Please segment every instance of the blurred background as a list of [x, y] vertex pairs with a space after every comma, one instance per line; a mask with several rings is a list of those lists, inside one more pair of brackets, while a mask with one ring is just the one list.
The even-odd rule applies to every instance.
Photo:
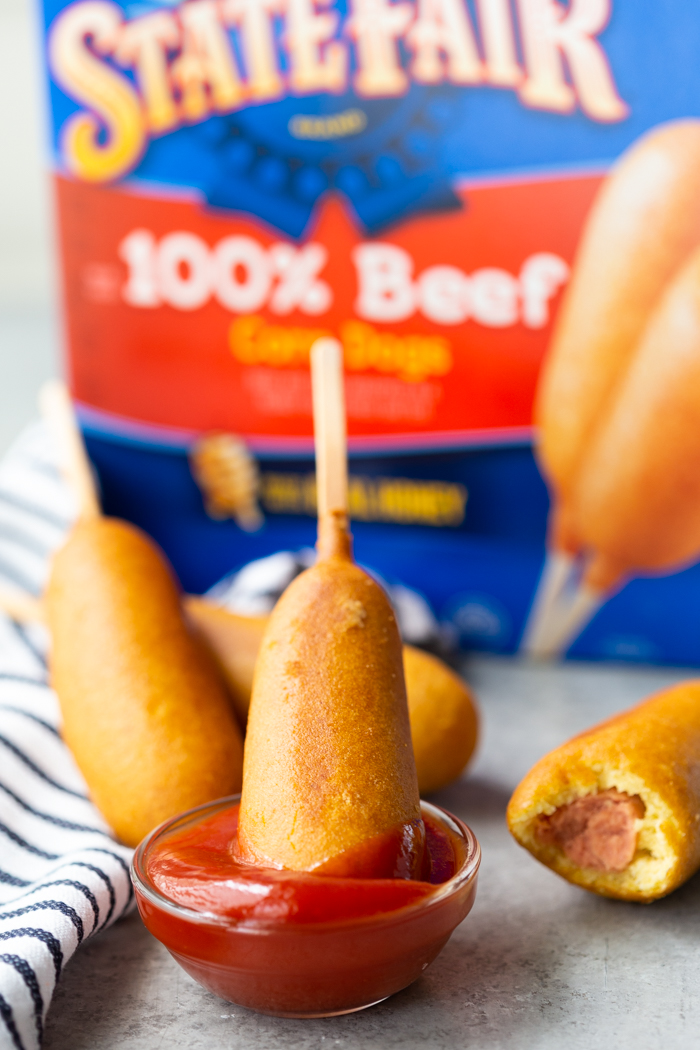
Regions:
[[55, 302], [55, 274], [52, 245], [52, 210], [45, 161], [47, 150], [45, 103], [39, 55], [39, 12], [33, 0], [0, 0], [0, 219], [0, 456], [24, 424], [36, 415], [36, 393], [42, 381], [58, 371], [58, 338]]

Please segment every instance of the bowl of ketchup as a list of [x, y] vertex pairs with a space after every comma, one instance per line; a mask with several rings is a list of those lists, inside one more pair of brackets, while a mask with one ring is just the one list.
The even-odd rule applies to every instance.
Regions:
[[142, 841], [133, 858], [132, 875], [139, 911], [147, 928], [195, 981], [227, 1001], [267, 1014], [303, 1018], [332, 1016], [357, 1011], [378, 1003], [416, 980], [444, 947], [454, 929], [470, 912], [475, 896], [481, 848], [471, 830], [455, 816], [427, 802], [420, 803], [427, 836], [421, 878], [352, 878], [256, 867], [237, 859], [233, 845], [237, 840], [239, 795], [204, 805], [163, 823]]

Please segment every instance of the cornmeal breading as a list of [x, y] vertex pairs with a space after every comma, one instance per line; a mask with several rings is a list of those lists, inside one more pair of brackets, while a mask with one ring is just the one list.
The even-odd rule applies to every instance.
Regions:
[[[691, 680], [658, 694], [628, 712], [615, 717], [578, 736], [542, 758], [525, 777], [512, 796], [507, 811], [508, 826], [515, 839], [544, 864], [568, 880], [602, 896], [648, 903], [675, 890], [700, 867], [700, 680]], [[577, 799], [613, 789], [643, 802], [644, 812], [637, 822], [637, 843], [632, 862], [622, 871], [606, 871], [577, 866], [560, 846], [544, 840], [538, 832], [542, 815], [548, 816]]]

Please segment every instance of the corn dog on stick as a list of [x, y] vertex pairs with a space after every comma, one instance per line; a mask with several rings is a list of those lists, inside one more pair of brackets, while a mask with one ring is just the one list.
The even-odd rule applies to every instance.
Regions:
[[181, 811], [240, 789], [242, 750], [240, 733], [217, 675], [185, 625], [175, 582], [157, 547], [139, 530], [116, 519], [96, 518], [79, 523], [55, 557], [45, 602], [52, 641], [50, 667], [52, 684], [58, 696], [63, 720], [63, 734], [87, 782], [91, 796], [120, 839], [133, 846], [157, 824]]
[[[465, 768], [475, 750], [478, 733], [478, 718], [475, 701], [466, 683], [440, 659], [420, 649], [404, 644], [403, 661], [412, 741], [420, 794], [434, 792], [455, 780]], [[215, 658], [225, 680], [240, 724], [246, 726], [256, 660], [269, 617], [265, 616], [250, 617], [238, 615], [196, 596], [185, 596], [184, 605], [187, 616], [200, 633]]]
[[581, 584], [566, 609], [559, 608], [557, 622], [551, 623], [545, 644], [553, 655], [565, 650], [614, 588], [628, 575], [674, 571], [694, 561], [700, 554], [700, 258], [700, 249], [694, 250], [669, 284], [653, 313], [606, 419], [602, 421], [580, 466], [579, 477], [571, 495], [571, 506], [587, 556]]
[[700, 553], [700, 248], [677, 273], [654, 312], [610, 414], [598, 430], [581, 470], [573, 502], [582, 541], [591, 553], [583, 581], [591, 589], [605, 592], [630, 573], [670, 571], [694, 561]]
[[[478, 715], [475, 700], [467, 684], [438, 657], [409, 645], [403, 645], [403, 657], [410, 727], [420, 795], [438, 791], [458, 778], [472, 757], [478, 738]], [[269, 616], [239, 616], [196, 595], [184, 595], [183, 602], [186, 617], [202, 639], [216, 663], [224, 681], [239, 725], [246, 727], [256, 660]], [[45, 617], [43, 603], [28, 594], [0, 589], [0, 609], [19, 622], [42, 622]]]
[[603, 896], [648, 903], [675, 890], [700, 867], [700, 680], [680, 684], [578, 736], [541, 759], [525, 777], [512, 796], [507, 811], [508, 827], [518, 842], [544, 864], [569, 881]]
[[[627, 369], [649, 317], [673, 274], [700, 240], [700, 120], [684, 120], [670, 123], [649, 133], [624, 154], [605, 183], [593, 207], [577, 253], [571, 281], [560, 310], [552, 343], [543, 369], [535, 409], [535, 420], [540, 432], [538, 455], [544, 472], [563, 504], [555, 513], [566, 517], [567, 498], [588, 444]], [[554, 522], [555, 546], [568, 550], [570, 546], [569, 525], [564, 519]]]
[[555, 651], [551, 636], [558, 634], [558, 599], [569, 580], [561, 571], [553, 552], [570, 556], [580, 550], [580, 534], [569, 503], [581, 461], [598, 424], [605, 416], [650, 315], [670, 278], [700, 239], [700, 120], [683, 120], [670, 123], [647, 134], [624, 154], [605, 182], [589, 216], [541, 376], [533, 417], [539, 430], [538, 457], [553, 500], [549, 532], [550, 553], [523, 637], [523, 650], [539, 657]]
[[43, 607], [52, 640], [50, 675], [61, 708], [64, 736], [86, 780], [92, 798], [118, 836], [132, 846], [159, 823], [182, 810], [241, 789], [242, 737], [214, 666], [185, 623], [176, 584], [162, 553], [146, 535], [129, 524], [102, 516], [88, 459], [66, 389], [55, 382], [42, 392], [42, 408], [58, 442], [65, 473], [76, 494], [80, 509], [78, 522], [53, 559]]
[[319, 340], [311, 350], [319, 503], [318, 563], [292, 581], [273, 610], [256, 666], [246, 741], [238, 845], [243, 856], [255, 862], [283, 868], [348, 875], [414, 875], [420, 868], [424, 833], [411, 743], [400, 639], [393, 611], [381, 588], [353, 562], [347, 522], [347, 471], [341, 347], [333, 340]]

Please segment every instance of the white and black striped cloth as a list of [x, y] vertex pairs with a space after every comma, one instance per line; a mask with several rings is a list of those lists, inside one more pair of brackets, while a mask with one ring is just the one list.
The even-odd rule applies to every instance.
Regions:
[[[129, 873], [130, 850], [115, 843], [102, 818], [87, 797], [85, 784], [59, 733], [59, 712], [55, 696], [47, 683], [46, 638], [42, 628], [20, 626], [0, 613], [0, 1050], [35, 1050], [40, 1046], [47, 1009], [63, 967], [79, 945], [123, 915], [133, 902]], [[47, 434], [39, 423], [22, 434], [0, 466], [0, 583], [40, 595], [44, 584], [50, 553], [59, 545], [75, 513], [70, 494], [57, 472]]]

